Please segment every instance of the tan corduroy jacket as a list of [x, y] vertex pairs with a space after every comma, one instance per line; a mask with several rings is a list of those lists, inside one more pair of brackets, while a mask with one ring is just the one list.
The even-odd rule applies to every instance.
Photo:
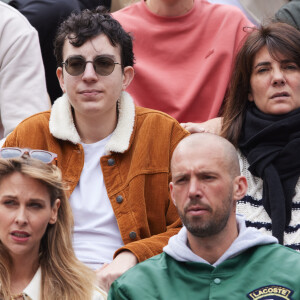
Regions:
[[[129, 94], [124, 91], [118, 105], [119, 114], [117, 126], [106, 146], [106, 155], [102, 157], [100, 161], [107, 193], [116, 217], [122, 238], [125, 246], [117, 251], [115, 255], [124, 249], [130, 250], [141, 261], [162, 252], [162, 248], [167, 244], [169, 237], [177, 233], [181, 224], [169, 194], [168, 184], [170, 180], [170, 160], [174, 149], [180, 140], [188, 134], [175, 119], [161, 112], [135, 106]], [[24, 120], [7, 138], [4, 147], [15, 147], [47, 150], [58, 154], [58, 166], [62, 171], [64, 181], [69, 185], [68, 195], [72, 193], [79, 180], [84, 163], [84, 152], [73, 119], [70, 105], [66, 95], [56, 100], [51, 111], [37, 114]], [[88, 202], [88, 198], [83, 200]]]

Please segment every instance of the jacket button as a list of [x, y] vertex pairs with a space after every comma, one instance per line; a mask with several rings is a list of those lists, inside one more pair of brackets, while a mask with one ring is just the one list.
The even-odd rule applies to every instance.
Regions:
[[218, 285], [219, 284], [221, 283], [221, 279], [219, 278], [215, 278], [214, 281], [214, 283]]
[[111, 166], [115, 165], [115, 160], [111, 158], [109, 159], [108, 160], [108, 165]]
[[119, 194], [116, 198], [117, 203], [119, 203], [119, 204], [123, 202], [123, 197], [120, 195]]
[[132, 231], [132, 233], [131, 231], [129, 235], [130, 239], [132, 239], [132, 240], [136, 238], [136, 232]]

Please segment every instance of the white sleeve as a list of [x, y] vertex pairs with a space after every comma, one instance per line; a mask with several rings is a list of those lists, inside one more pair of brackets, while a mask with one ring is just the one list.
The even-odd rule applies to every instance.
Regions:
[[[9, 133], [24, 119], [36, 113], [50, 109], [50, 101], [47, 93], [44, 68], [41, 53], [37, 31], [32, 27], [25, 17], [13, 8], [3, 3], [0, 3], [0, 109], [1, 119], [0, 130], [4, 131], [4, 137]], [[0, 132], [0, 139], [3, 134]]]

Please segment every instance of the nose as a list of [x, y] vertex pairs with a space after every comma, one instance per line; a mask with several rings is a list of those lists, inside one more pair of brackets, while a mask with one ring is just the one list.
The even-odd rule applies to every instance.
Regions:
[[279, 68], [274, 68], [273, 72], [272, 83], [273, 86], [280, 86], [285, 85], [286, 82], [284, 74], [282, 70], [278, 67]]
[[86, 64], [84, 72], [82, 78], [85, 81], [91, 82], [99, 80], [98, 79], [97, 73], [96, 73], [94, 68], [93, 63], [92, 61], [87, 61]]
[[198, 179], [193, 177], [193, 178], [190, 179], [189, 190], [189, 198], [197, 198], [201, 197], [202, 193], [201, 188], [201, 183]]
[[16, 213], [15, 222], [17, 224], [20, 226], [23, 226], [27, 224], [28, 222], [28, 220], [25, 208], [20, 207], [17, 211]]

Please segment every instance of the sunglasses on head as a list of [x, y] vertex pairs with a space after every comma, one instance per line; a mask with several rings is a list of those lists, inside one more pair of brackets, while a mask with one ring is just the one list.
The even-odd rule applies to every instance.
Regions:
[[40, 160], [41, 161], [49, 165], [52, 161], [57, 159], [57, 154], [48, 151], [42, 150], [35, 150], [25, 149], [14, 147], [6, 147], [0, 149], [0, 157], [6, 159], [21, 157], [25, 154], [34, 159]]
[[95, 57], [93, 61], [86, 61], [83, 57], [79, 56], [72, 56], [66, 59], [67, 60], [61, 64], [65, 66], [67, 73], [73, 76], [77, 76], [83, 73], [84, 73], [86, 66], [87, 63], [92, 63], [95, 71], [98, 74], [102, 76], [107, 76], [111, 74], [114, 70], [116, 64], [122, 65], [120, 63], [116, 62], [111, 58], [106, 56], [99, 56]]

